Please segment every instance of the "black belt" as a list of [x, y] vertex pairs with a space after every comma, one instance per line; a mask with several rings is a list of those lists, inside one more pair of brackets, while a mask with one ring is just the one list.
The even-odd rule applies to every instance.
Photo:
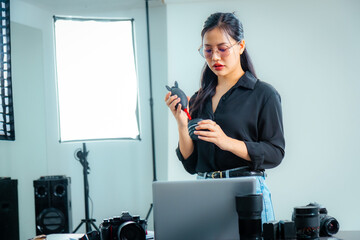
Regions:
[[226, 172], [228, 172], [228, 177], [230, 178], [239, 177], [258, 176], [262, 176], [266, 177], [266, 175], [264, 171], [254, 171], [248, 170], [250, 169], [246, 167], [244, 168], [239, 168], [222, 171], [206, 172], [204, 173], [200, 172], [197, 174], [201, 177], [210, 178], [226, 178]]

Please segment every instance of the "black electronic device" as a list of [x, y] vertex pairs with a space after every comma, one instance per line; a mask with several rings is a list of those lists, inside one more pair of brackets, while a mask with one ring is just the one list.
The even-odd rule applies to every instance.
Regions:
[[328, 213], [327, 209], [319, 204], [317, 203], [311, 203], [306, 206], [315, 206], [319, 208], [320, 228], [320, 236], [322, 237], [331, 236], [335, 234], [339, 231], [340, 226], [339, 223], [334, 217], [327, 215]]
[[295, 223], [294, 221], [284, 220], [280, 220], [279, 222], [280, 234], [280, 238], [283, 239], [295, 239], [296, 237], [296, 232]]
[[18, 191], [17, 187], [18, 181], [10, 178], [0, 178], [0, 239], [13, 240], [19, 240], [19, 222], [18, 201]]
[[279, 234], [280, 230], [279, 226], [279, 222], [274, 220], [269, 222], [263, 223], [263, 239], [266, 240], [274, 240], [279, 239]]
[[263, 239], [265, 240], [286, 239], [296, 239], [296, 233], [295, 224], [293, 221], [283, 220], [278, 221], [274, 220], [275, 221], [271, 221], [263, 223]]
[[121, 216], [115, 217], [108, 219], [106, 219], [101, 223], [100, 228], [101, 236], [101, 240], [146, 240], [146, 235], [147, 221], [142, 219], [138, 216], [133, 216], [128, 213], [130, 212], [122, 212]]
[[[294, 208], [294, 213], [293, 211], [292, 218], [294, 222], [295, 220], [297, 231], [297, 236], [300, 237], [300, 235], [305, 235], [309, 238], [324, 237], [331, 236], [335, 234], [339, 231], [340, 225], [338, 221], [334, 217], [327, 215], [328, 213], [327, 209], [323, 206], [317, 203], [311, 203], [305, 206]], [[306, 232], [302, 232], [300, 226], [304, 227], [306, 230]], [[316, 228], [314, 227], [316, 222]]]
[[319, 237], [320, 227], [319, 208], [316, 206], [300, 206], [294, 208], [293, 217], [293, 219], [295, 223], [296, 230], [296, 234], [297, 238], [302, 239], [318, 239]]
[[56, 175], [58, 176], [43, 176], [33, 182], [34, 187], [35, 207], [36, 235], [58, 233], [70, 233], [72, 230], [72, 213], [71, 204], [70, 177]]
[[240, 239], [244, 239], [261, 240], [262, 238], [262, 222], [261, 215], [263, 208], [263, 196], [260, 194], [250, 194], [248, 195], [236, 196], [236, 210], [238, 214], [238, 219], [239, 231]]

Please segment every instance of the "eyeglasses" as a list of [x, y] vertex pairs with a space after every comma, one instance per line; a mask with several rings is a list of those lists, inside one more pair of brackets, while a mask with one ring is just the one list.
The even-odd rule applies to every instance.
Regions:
[[209, 47], [204, 47], [203, 45], [198, 49], [199, 53], [202, 57], [207, 59], [212, 57], [215, 51], [216, 52], [220, 55], [221, 58], [227, 57], [230, 53], [230, 48], [231, 48], [240, 42], [237, 42], [232, 45], [228, 47], [221, 47], [217, 48], [214, 52], [213, 48]]

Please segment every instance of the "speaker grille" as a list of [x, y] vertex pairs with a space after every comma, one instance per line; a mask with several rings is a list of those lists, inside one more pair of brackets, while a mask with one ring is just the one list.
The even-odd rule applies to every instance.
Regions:
[[65, 193], [65, 186], [63, 184], [59, 184], [55, 186], [54, 191], [54, 195], [58, 197], [63, 197]]
[[35, 193], [36, 197], [42, 198], [46, 196], [47, 194], [46, 187], [44, 186], [39, 186], [35, 188]]
[[59, 210], [55, 208], [49, 208], [42, 211], [38, 218], [38, 227], [42, 232], [53, 233], [60, 233], [64, 231], [65, 222], [65, 218], [63, 213]]

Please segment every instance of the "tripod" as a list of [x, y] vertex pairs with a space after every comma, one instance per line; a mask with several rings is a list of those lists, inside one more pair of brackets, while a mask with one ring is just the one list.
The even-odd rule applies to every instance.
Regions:
[[85, 224], [86, 229], [86, 233], [92, 231], [91, 226], [92, 225], [98, 232], [99, 230], [97, 226], [93, 223], [97, 220], [93, 219], [89, 219], [89, 190], [88, 175], [90, 170], [88, 161], [87, 160], [88, 151], [86, 151], [86, 146], [84, 142], [83, 144], [83, 151], [79, 150], [75, 153], [75, 157], [79, 160], [83, 167], [84, 187], [84, 191], [85, 211], [85, 219], [82, 219], [80, 223], [73, 232], [74, 233], [83, 225], [81, 224]]

